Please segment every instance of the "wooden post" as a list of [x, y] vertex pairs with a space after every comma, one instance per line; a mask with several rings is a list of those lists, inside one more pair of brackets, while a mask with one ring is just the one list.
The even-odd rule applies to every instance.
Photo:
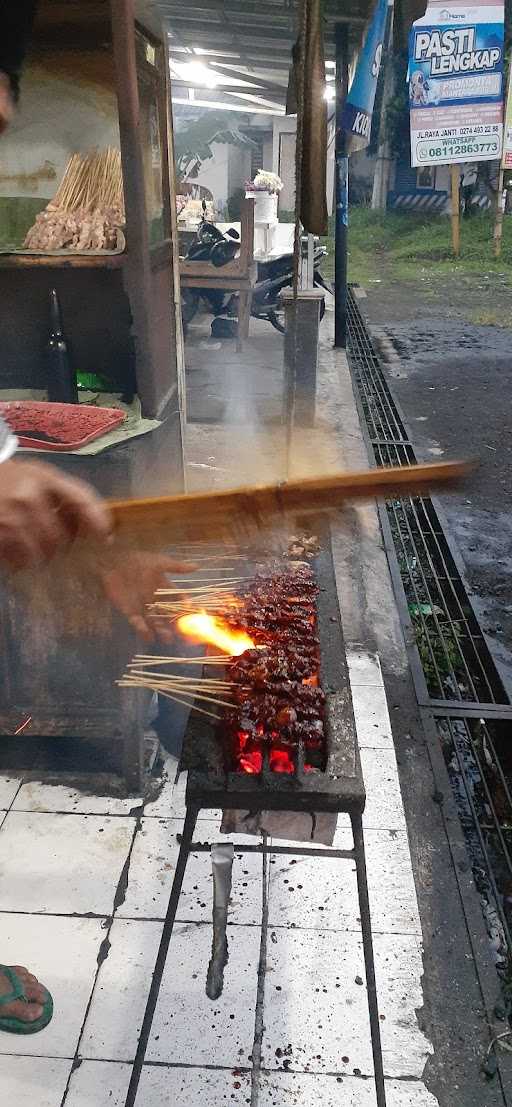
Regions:
[[493, 236], [494, 246], [494, 256], [499, 259], [501, 252], [504, 212], [505, 206], [504, 177], [504, 170], [500, 167], [496, 200], [496, 210]]
[[334, 347], [346, 348], [347, 332], [347, 249], [348, 227], [348, 167], [347, 140], [342, 125], [343, 109], [348, 92], [349, 70], [348, 62], [349, 36], [349, 25], [337, 23], [335, 27], [336, 49], [336, 123], [335, 146], [335, 169], [336, 191], [335, 218], [335, 327]]
[[458, 164], [450, 165], [451, 187], [451, 215], [452, 237], [453, 252], [455, 257], [458, 258], [460, 253], [460, 210], [459, 189], [460, 173]]

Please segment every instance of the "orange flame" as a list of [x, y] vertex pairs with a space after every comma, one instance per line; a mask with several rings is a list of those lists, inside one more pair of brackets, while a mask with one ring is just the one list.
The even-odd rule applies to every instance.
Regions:
[[239, 656], [247, 650], [255, 648], [255, 644], [245, 631], [232, 629], [224, 620], [216, 616], [209, 615], [204, 611], [184, 615], [178, 619], [177, 626], [180, 632], [196, 642], [203, 642], [215, 646], [229, 656]]

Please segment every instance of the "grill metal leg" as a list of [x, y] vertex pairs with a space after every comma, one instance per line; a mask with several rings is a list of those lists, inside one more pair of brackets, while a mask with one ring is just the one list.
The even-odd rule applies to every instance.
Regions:
[[364, 953], [368, 1001], [375, 1079], [377, 1107], [386, 1107], [386, 1099], [378, 1006], [375, 973], [375, 969], [372, 934], [366, 868], [365, 854], [361, 815], [351, 815], [357, 876]]
[[198, 808], [187, 808], [181, 845], [167, 911], [147, 1002], [136, 1054], [126, 1100], [125, 1107], [134, 1107], [150, 1034], [171, 938], [187, 862], [198, 816]]

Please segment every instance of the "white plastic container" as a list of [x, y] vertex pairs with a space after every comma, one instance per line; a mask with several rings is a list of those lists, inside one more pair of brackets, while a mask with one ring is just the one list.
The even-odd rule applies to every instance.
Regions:
[[271, 193], [259, 190], [254, 192], [246, 191], [246, 198], [254, 198], [255, 203], [254, 208], [254, 215], [255, 223], [260, 223], [273, 224], [278, 222], [278, 197], [277, 193]]

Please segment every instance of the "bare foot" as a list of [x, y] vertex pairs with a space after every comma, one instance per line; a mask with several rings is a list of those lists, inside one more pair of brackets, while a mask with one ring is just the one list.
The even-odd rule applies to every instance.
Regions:
[[[23, 986], [28, 1003], [20, 999], [6, 1005], [0, 1005], [0, 1018], [8, 1017], [15, 1018], [28, 1023], [36, 1021], [43, 1014], [43, 1005], [47, 996], [46, 991], [36, 978], [24, 967], [15, 965], [11, 967], [17, 974]], [[0, 997], [10, 993], [13, 989], [10, 980], [0, 970]]]

